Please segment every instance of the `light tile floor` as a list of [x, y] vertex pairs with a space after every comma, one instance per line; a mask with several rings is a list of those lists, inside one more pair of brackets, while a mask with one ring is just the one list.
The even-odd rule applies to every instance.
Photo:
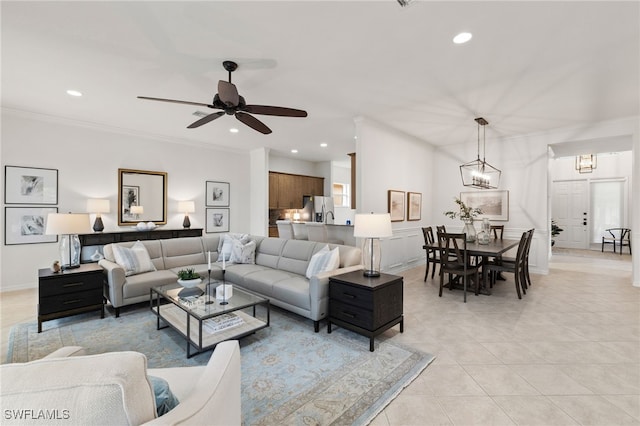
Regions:
[[[438, 298], [438, 280], [423, 282], [424, 266], [403, 272], [405, 286], [405, 332], [400, 334], [396, 326], [382, 337], [401, 341], [436, 355], [437, 359], [415, 380], [371, 423], [375, 426], [392, 425], [613, 425], [640, 424], [640, 289], [631, 286], [631, 264], [629, 255], [620, 257], [577, 252], [553, 255], [549, 275], [532, 275], [533, 286], [520, 301], [516, 297], [512, 276], [497, 284], [491, 296], [469, 296], [465, 305], [460, 291], [445, 291], [442, 298]], [[9, 331], [13, 324], [36, 319], [37, 290], [0, 293], [0, 313], [3, 360], [6, 354]]]
[[464, 305], [460, 291], [445, 291], [442, 298], [438, 298], [438, 279], [423, 281], [424, 267], [405, 272], [405, 334], [392, 329], [384, 335], [437, 355], [436, 361], [401, 393], [373, 422], [374, 426], [391, 425], [612, 425], [640, 424], [640, 289], [631, 286], [631, 264], [629, 255], [618, 257], [585, 251], [554, 255], [548, 275], [532, 275], [533, 286], [521, 300], [517, 300], [512, 275], [507, 275], [507, 282], [498, 282], [491, 296], [470, 296]]

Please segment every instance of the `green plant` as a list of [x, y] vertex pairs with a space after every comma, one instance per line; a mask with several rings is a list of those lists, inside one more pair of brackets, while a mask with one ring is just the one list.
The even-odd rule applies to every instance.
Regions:
[[476, 217], [481, 214], [482, 214], [482, 210], [479, 208], [472, 208], [467, 206], [463, 201], [456, 197], [454, 199], [456, 203], [459, 207], [459, 211], [447, 211], [442, 214], [452, 219], [460, 218], [462, 221], [472, 219]]
[[552, 238], [554, 237], [560, 234], [563, 230], [563, 229], [559, 227], [555, 221], [555, 220], [552, 219], [551, 222], [551, 235], [552, 237], [551, 241], [552, 247], [555, 243], [555, 240]]
[[183, 269], [179, 270], [177, 274], [179, 279], [184, 280], [189, 280], [198, 279], [201, 277], [195, 272], [194, 268], [189, 268], [187, 269]]

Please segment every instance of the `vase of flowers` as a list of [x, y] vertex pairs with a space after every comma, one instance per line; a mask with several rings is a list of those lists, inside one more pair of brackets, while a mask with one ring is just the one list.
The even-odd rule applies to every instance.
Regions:
[[459, 208], [458, 211], [448, 211], [444, 212], [444, 215], [452, 219], [458, 218], [464, 222], [464, 227], [463, 231], [466, 235], [467, 242], [474, 242], [476, 239], [476, 233], [475, 229], [473, 225], [474, 218], [483, 213], [482, 212], [481, 209], [468, 207], [463, 201], [456, 197], [455, 201]]

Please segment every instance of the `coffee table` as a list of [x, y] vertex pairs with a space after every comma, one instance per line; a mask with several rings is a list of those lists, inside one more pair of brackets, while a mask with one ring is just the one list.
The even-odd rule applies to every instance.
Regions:
[[[213, 281], [208, 285], [201, 284], [199, 289], [204, 290], [203, 295], [183, 297], [179, 293], [185, 288], [178, 284], [174, 284], [152, 287], [150, 291], [150, 309], [157, 317], [157, 330], [171, 327], [183, 336], [187, 343], [187, 358], [213, 348], [219, 343], [226, 340], [237, 339], [269, 326], [270, 320], [270, 303], [267, 299], [234, 286], [232, 296], [226, 300], [228, 304], [221, 304], [222, 301], [215, 298], [215, 287], [223, 282]], [[260, 316], [256, 316], [256, 308], [260, 304], [265, 308], [260, 310]], [[191, 353], [192, 346], [197, 350]]]

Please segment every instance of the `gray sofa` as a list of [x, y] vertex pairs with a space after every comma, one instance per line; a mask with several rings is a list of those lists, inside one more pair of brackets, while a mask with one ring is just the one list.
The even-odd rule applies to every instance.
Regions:
[[[361, 250], [357, 247], [329, 244], [330, 249], [339, 247], [340, 260], [339, 269], [318, 274], [308, 279], [305, 274], [312, 256], [327, 244], [326, 243], [255, 236], [248, 236], [256, 243], [255, 264], [241, 264], [226, 262], [225, 280], [268, 298], [272, 304], [313, 320], [315, 332], [319, 331], [319, 321], [328, 315], [328, 284], [330, 276], [361, 269]], [[211, 251], [212, 269], [212, 279], [222, 279], [222, 265], [217, 262], [223, 234], [209, 236], [142, 241], [148, 252], [156, 270], [135, 275], [126, 276], [123, 268], [115, 262], [112, 244], [104, 246], [104, 258], [99, 263], [104, 270], [108, 285], [107, 296], [118, 317], [120, 307], [149, 300], [150, 288], [154, 286], [176, 283], [178, 270], [191, 267], [204, 278], [208, 275], [207, 253]], [[134, 242], [114, 243], [130, 248]]]

